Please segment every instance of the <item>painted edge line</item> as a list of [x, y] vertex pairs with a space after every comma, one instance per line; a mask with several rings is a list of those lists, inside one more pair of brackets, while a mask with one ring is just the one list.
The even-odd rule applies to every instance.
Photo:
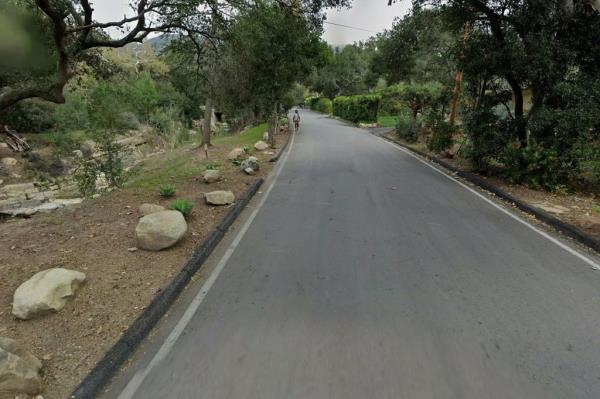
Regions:
[[173, 347], [200, 306], [232, 255], [250, 227], [258, 213], [266, 201], [285, 165], [293, 147], [295, 134], [291, 134], [290, 150], [286, 152], [283, 161], [269, 178], [270, 182], [269, 186], [256, 207], [244, 223], [227, 249], [196, 295], [186, 309], [184, 313], [164, 341], [145, 368], [139, 370], [129, 381], [125, 387], [118, 396], [118, 399], [130, 399], [134, 397], [137, 391], [152, 370], [166, 357]]
[[393, 146], [466, 189], [499, 210], [542, 236], [589, 265], [595, 270], [600, 270], [600, 266], [598, 263], [545, 232], [541, 230], [485, 196], [481, 193], [461, 182], [445, 171], [440, 169], [432, 164], [432, 162], [454, 173], [477, 186], [513, 204], [521, 210], [534, 216], [539, 220], [549, 225], [569, 237], [574, 239], [592, 249], [596, 251], [600, 252], [600, 242], [577, 228], [554, 217], [530, 205], [525, 203], [513, 196], [484, 181], [471, 173], [461, 171], [453, 166], [437, 158], [425, 153], [411, 148], [390, 138], [374, 135], [389, 144]]
[[168, 286], [155, 296], [152, 301], [139, 317], [134, 322], [81, 382], [69, 397], [79, 399], [87, 399], [96, 397], [122, 365], [135, 351], [141, 342], [150, 332], [160, 319], [164, 316], [194, 275], [202, 266], [224, 236], [227, 231], [260, 188], [264, 181], [259, 177], [249, 188], [214, 229], [203, 243], [192, 255], [179, 272], [171, 281]]

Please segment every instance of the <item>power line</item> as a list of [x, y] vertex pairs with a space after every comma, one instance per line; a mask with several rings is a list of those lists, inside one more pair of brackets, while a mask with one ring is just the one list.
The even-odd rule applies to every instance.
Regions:
[[378, 32], [361, 28], [357, 27], [350, 26], [341, 24], [334, 23], [332, 22], [324, 21], [325, 24], [333, 25], [335, 26], [347, 28], [362, 31], [372, 33], [378, 33]]

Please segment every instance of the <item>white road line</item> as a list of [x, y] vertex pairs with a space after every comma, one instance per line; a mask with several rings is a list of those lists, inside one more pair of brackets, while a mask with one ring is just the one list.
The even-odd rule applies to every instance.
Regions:
[[449, 179], [466, 189], [497, 209], [534, 231], [566, 251], [588, 264], [595, 270], [600, 270], [600, 266], [597, 262], [582, 254], [545, 232], [541, 230], [485, 196], [437, 167], [401, 146], [379, 137], [379, 139], [412, 157]]
[[294, 145], [295, 135], [292, 135], [289, 147], [282, 161], [278, 164], [278, 168], [268, 188], [258, 204], [237, 234], [232, 242], [198, 293], [194, 298], [176, 325], [152, 359], [148, 365], [142, 370], [138, 371], [119, 395], [117, 399], [129, 399], [133, 398], [137, 391], [151, 371], [155, 367], [167, 356], [190, 321], [207, 295], [209, 291], [219, 276], [265, 202], [273, 188], [282, 170], [285, 165]]

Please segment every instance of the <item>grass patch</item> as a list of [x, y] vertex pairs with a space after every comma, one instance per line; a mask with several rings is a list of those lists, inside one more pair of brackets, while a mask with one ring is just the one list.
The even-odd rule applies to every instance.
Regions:
[[396, 126], [398, 121], [398, 117], [396, 116], [379, 116], [378, 119], [378, 124], [382, 127], [394, 127]]
[[127, 182], [125, 187], [156, 189], [161, 186], [186, 178], [197, 176], [206, 169], [204, 162], [198, 159], [198, 155], [187, 148], [181, 150], [168, 153], [160, 157], [159, 162], [155, 159], [151, 158], [145, 161], [142, 166], [134, 169]]
[[235, 147], [241, 147], [248, 146], [252, 151], [254, 145], [257, 141], [262, 140], [264, 132], [268, 130], [268, 126], [267, 123], [263, 123], [249, 129], [242, 134], [237, 134], [229, 136], [223, 136], [217, 137], [213, 139], [213, 144], [218, 145], [228, 146]]

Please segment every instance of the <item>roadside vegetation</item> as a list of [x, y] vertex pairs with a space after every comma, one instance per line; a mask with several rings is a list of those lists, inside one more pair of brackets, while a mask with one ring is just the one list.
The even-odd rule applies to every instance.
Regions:
[[[409, 15], [397, 20], [392, 28], [363, 43], [329, 49], [326, 65], [316, 69], [304, 82], [311, 94], [306, 103], [310, 108], [359, 123], [396, 127], [398, 137], [409, 142], [423, 142], [432, 153], [459, 157], [474, 171], [531, 187], [550, 191], [600, 193], [600, 74], [600, 44], [589, 32], [600, 30], [600, 6], [592, 1], [537, 2], [533, 7], [528, 2], [415, 0]], [[322, 105], [332, 100], [332, 110]]]

